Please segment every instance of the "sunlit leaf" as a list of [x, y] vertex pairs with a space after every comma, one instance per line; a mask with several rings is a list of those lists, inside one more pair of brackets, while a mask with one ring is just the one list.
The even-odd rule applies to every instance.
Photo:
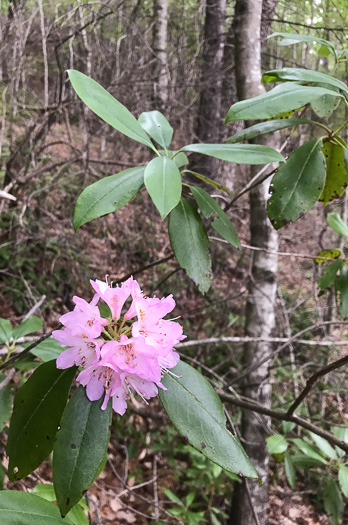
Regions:
[[325, 183], [323, 190], [319, 198], [319, 201], [326, 205], [330, 202], [340, 197], [345, 191], [348, 185], [348, 172], [345, 163], [344, 152], [344, 148], [330, 142], [324, 142], [322, 149], [322, 153], [324, 154], [326, 163], [327, 171]]
[[178, 205], [181, 196], [182, 186], [181, 175], [178, 167], [174, 161], [164, 156], [153, 158], [146, 167], [144, 173], [144, 180], [145, 186], [149, 194], [160, 214], [162, 219], [163, 220], [173, 208]]

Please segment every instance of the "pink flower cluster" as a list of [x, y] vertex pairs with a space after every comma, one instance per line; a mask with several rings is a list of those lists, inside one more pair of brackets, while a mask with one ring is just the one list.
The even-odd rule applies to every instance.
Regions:
[[[163, 374], [176, 365], [180, 357], [172, 347], [184, 338], [181, 325], [175, 321], [162, 319], [176, 307], [172, 294], [162, 299], [145, 297], [138, 283], [131, 277], [119, 287], [112, 287], [106, 282], [98, 281], [90, 281], [96, 293], [90, 303], [76, 296], [72, 299], [76, 305], [73, 311], [64, 315], [59, 319], [65, 328], [53, 332], [53, 337], [64, 346], [69, 346], [57, 357], [57, 367], [63, 369], [76, 365], [83, 368], [76, 380], [85, 386], [88, 398], [93, 401], [99, 399], [105, 393], [102, 409], [106, 407], [111, 396], [113, 409], [121, 415], [125, 413], [127, 406], [127, 399], [132, 389], [144, 399], [148, 399], [158, 394], [157, 387], [165, 388], [161, 381]], [[111, 316], [107, 319], [102, 317], [97, 306], [99, 299], [103, 299], [110, 308]], [[128, 309], [124, 308], [126, 301], [131, 298]], [[123, 307], [126, 312], [121, 316]]]

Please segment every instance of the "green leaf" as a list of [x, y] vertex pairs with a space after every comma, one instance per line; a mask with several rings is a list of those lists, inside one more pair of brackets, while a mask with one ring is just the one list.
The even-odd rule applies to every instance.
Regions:
[[290, 222], [296, 221], [302, 213], [309, 211], [317, 201], [322, 191], [325, 181], [325, 161], [324, 156], [320, 150], [321, 141], [316, 139], [302, 145], [291, 154], [286, 164], [280, 166], [271, 183], [271, 187], [272, 195], [268, 202], [268, 215], [275, 229], [278, 229]]
[[332, 86], [346, 92], [348, 89], [347, 85], [343, 82], [329, 75], [316, 71], [306, 69], [296, 68], [284, 68], [279, 70], [272, 70], [267, 72], [263, 75], [262, 80], [265, 83], [281, 81], [293, 81], [313, 83], [318, 83], [325, 84], [328, 86]]
[[[319, 201], [326, 205], [330, 202], [340, 197], [345, 191], [348, 184], [348, 173], [345, 165], [344, 154], [344, 150], [342, 147], [330, 142], [325, 142], [322, 148], [322, 152], [325, 157], [327, 169], [326, 179], [324, 187], [319, 199]], [[348, 230], [347, 225], [346, 228]]]
[[348, 225], [344, 223], [339, 215], [334, 213], [329, 213], [327, 216], [327, 221], [329, 225], [335, 232], [348, 238]]
[[295, 428], [296, 424], [290, 421], [284, 421], [282, 422], [283, 432], [284, 434], [288, 434], [287, 433], [292, 431]]
[[68, 513], [65, 518], [65, 520], [67, 519], [74, 525], [89, 525], [89, 521], [84, 512], [82, 508], [79, 504], [76, 504]]
[[66, 521], [60, 517], [58, 509], [53, 503], [49, 502], [42, 498], [33, 494], [17, 491], [0, 491], [0, 507], [1, 525], [67, 525]]
[[340, 525], [342, 521], [342, 516], [344, 505], [340, 490], [337, 484], [333, 479], [329, 479], [325, 485], [323, 489], [323, 499], [324, 507], [325, 511], [328, 515], [332, 524], [335, 525]]
[[305, 455], [322, 463], [323, 464], [327, 464], [327, 462], [313, 445], [301, 439], [297, 438], [293, 438], [292, 440], [297, 446]]
[[299, 43], [300, 42], [319, 43], [330, 51], [331, 54], [335, 55], [336, 53], [335, 48], [333, 43], [317, 36], [303, 35], [295, 33], [274, 32], [266, 38], [266, 39], [277, 37], [279, 36], [283, 38], [277, 43], [282, 46], [287, 46]]
[[138, 121], [141, 126], [150, 136], [153, 139], [163, 148], [168, 148], [171, 142], [173, 134], [173, 129], [163, 114], [155, 110], [156, 111], [143, 112], [139, 117]]
[[[333, 427], [331, 429], [334, 435], [341, 440], [346, 443], [348, 443], [348, 428], [346, 427]], [[335, 449], [339, 457], [344, 457], [346, 453], [340, 447], [336, 446], [335, 445]]]
[[296, 478], [294, 466], [292, 460], [292, 455], [291, 457], [289, 453], [286, 453], [284, 457], [285, 471], [288, 482], [290, 487], [293, 489], [295, 488]]
[[218, 204], [206, 191], [201, 188], [193, 186], [190, 186], [191, 191], [196, 201], [204, 216], [204, 217], [209, 218], [213, 213], [215, 217], [211, 225], [219, 234], [233, 246], [237, 248], [241, 248], [240, 241], [234, 227], [226, 213], [221, 208]]
[[323, 462], [322, 459], [320, 460], [310, 457], [304, 454], [295, 454], [291, 456], [293, 465], [298, 468], [310, 469], [311, 468], [318, 468], [323, 466]]
[[[40, 343], [30, 351], [30, 354], [40, 358], [42, 361], [46, 362], [57, 358], [64, 350], [60, 343], [51, 337]], [[25, 348], [32, 343], [23, 343], [23, 348]]]
[[18, 391], [14, 400], [14, 407], [9, 432], [7, 446], [7, 454], [9, 458], [9, 480], [13, 481], [23, 478], [35, 470], [50, 454], [72, 382], [76, 371], [75, 367], [64, 370], [56, 369], [56, 362], [52, 360], [39, 366], [24, 385]]
[[283, 436], [279, 435], [274, 435], [267, 437], [266, 442], [267, 440], [267, 447], [269, 454], [280, 454], [284, 453], [287, 449], [288, 448], [288, 444], [286, 440]]
[[327, 265], [324, 270], [323, 275], [318, 280], [318, 285], [321, 290], [325, 292], [329, 288], [334, 285], [337, 277], [337, 274], [342, 267], [343, 263], [343, 259], [337, 259], [337, 260]]
[[311, 102], [311, 107], [318, 117], [323, 118], [328, 118], [338, 106], [340, 102], [340, 99], [337, 99], [329, 95], [324, 95], [316, 99]]
[[146, 188], [159, 212], [163, 220], [174, 207], [179, 203], [182, 189], [182, 183], [179, 169], [174, 161], [162, 155], [151, 160], [145, 169], [144, 176], [144, 180]]
[[339, 291], [340, 299], [340, 313], [344, 319], [348, 317], [348, 266], [343, 266], [340, 273], [337, 277], [335, 281], [335, 288], [338, 293]]
[[315, 261], [317, 264], [323, 264], [328, 262], [328, 261], [324, 259], [330, 259], [334, 260], [341, 256], [341, 251], [336, 249], [326, 249], [328, 250], [323, 250], [318, 253], [316, 258]]
[[243, 141], [249, 140], [259, 136], [277, 131], [283, 129], [290, 127], [306, 124], [316, 124], [312, 121], [307, 119], [297, 118], [287, 118], [285, 119], [278, 119], [259, 123], [242, 130], [226, 140], [225, 142], [228, 144], [232, 144]]
[[321, 56], [328, 58], [330, 56], [331, 52], [329, 48], [324, 45], [323, 45], [319, 48], [318, 53], [318, 55]]
[[241, 101], [235, 104], [229, 109], [225, 123], [238, 120], [245, 120], [266, 119], [274, 117], [283, 113], [303, 106], [324, 95], [328, 95], [333, 97], [340, 96], [339, 94], [321, 87], [315, 87], [303, 86], [290, 82], [277, 86], [266, 93], [253, 98]]
[[[10, 416], [12, 405], [11, 384], [8, 384], [0, 390], [0, 432], [2, 431], [8, 422]], [[0, 383], [5, 379], [5, 374], [0, 374]]]
[[10, 321], [7, 320], [3, 318], [0, 318], [0, 342], [5, 344], [9, 342], [12, 336], [12, 327]]
[[211, 284], [211, 259], [208, 250], [209, 242], [205, 227], [195, 207], [188, 201], [182, 197], [179, 203], [169, 216], [168, 229], [171, 246], [175, 256], [180, 266], [186, 270], [189, 276], [196, 284], [202, 293], [207, 292]]
[[121, 208], [132, 199], [143, 185], [143, 180], [145, 167], [139, 166], [122, 171], [122, 172], [102, 179], [86, 187], [77, 199], [73, 221], [75, 232], [84, 224], [94, 219], [115, 211]]
[[180, 168], [189, 164], [189, 162], [188, 158], [184, 152], [178, 151], [180, 152], [175, 151], [173, 152], [168, 152], [169, 157], [177, 164], [178, 168]]
[[169, 489], [163, 487], [162, 490], [168, 499], [173, 502], [179, 504], [177, 505], [183, 506], [183, 504], [181, 500]]
[[31, 493], [36, 495], [48, 501], [53, 502], [56, 500], [56, 497], [53, 485], [51, 484], [39, 484], [35, 486], [31, 492]]
[[212, 387], [200, 373], [187, 364], [180, 361], [172, 371], [181, 377], [177, 378], [167, 374], [162, 381], [168, 390], [161, 390], [159, 396], [168, 415], [181, 435], [183, 435], [187, 443], [227, 471], [251, 478], [258, 478], [257, 473], [248, 458], [238, 439], [227, 430], [225, 424], [225, 417], [221, 401]]
[[13, 339], [16, 340], [28, 334], [39, 331], [43, 328], [43, 323], [41, 319], [36, 316], [32, 316], [18, 326], [13, 329]]
[[339, 484], [342, 491], [342, 492], [347, 499], [348, 497], [348, 466], [344, 465], [340, 465], [338, 475]]
[[89, 77], [80, 72], [73, 70], [67, 70], [69, 78], [75, 91], [82, 101], [97, 115], [103, 120], [109, 124], [114, 128], [130, 138], [147, 146], [152, 149], [155, 149], [147, 134], [129, 110], [118, 101], [99, 84]]
[[337, 453], [327, 440], [319, 436], [314, 433], [310, 432], [310, 434], [313, 440], [322, 453], [326, 456], [331, 459], [336, 460], [338, 459]]
[[192, 144], [181, 148], [181, 151], [189, 151], [206, 155], [226, 161], [241, 164], [266, 164], [276, 162], [286, 162], [283, 156], [275, 150], [267, 146], [250, 144], [199, 144]]
[[70, 400], [64, 412], [61, 424], [61, 428], [58, 433], [53, 452], [53, 482], [60, 511], [63, 517], [78, 502], [96, 478], [100, 465], [104, 459], [109, 439], [109, 426], [111, 422], [112, 407], [110, 402], [105, 410], [101, 410], [103, 399], [91, 402], [87, 397], [84, 388], [80, 386]]

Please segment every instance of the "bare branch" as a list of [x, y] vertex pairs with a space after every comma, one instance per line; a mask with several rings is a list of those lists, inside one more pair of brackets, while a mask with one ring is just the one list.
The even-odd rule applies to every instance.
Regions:
[[288, 410], [287, 414], [291, 415], [301, 403], [309, 393], [311, 389], [315, 383], [319, 378], [324, 376], [330, 372], [348, 363], [348, 355], [344, 356], [344, 357], [330, 363], [319, 370], [310, 377], [307, 381], [305, 387], [297, 398]]

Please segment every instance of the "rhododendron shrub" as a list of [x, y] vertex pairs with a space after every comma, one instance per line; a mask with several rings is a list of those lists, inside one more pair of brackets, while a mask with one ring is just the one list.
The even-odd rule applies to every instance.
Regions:
[[[87, 397], [92, 401], [99, 400], [103, 395], [104, 399], [101, 409], [105, 410], [111, 397], [113, 410], [121, 415], [125, 413], [130, 392], [135, 392], [145, 400], [157, 395], [158, 387], [166, 389], [162, 382], [163, 375], [179, 362], [179, 354], [172, 348], [185, 337], [182, 328], [177, 321], [163, 319], [176, 307], [172, 295], [161, 299], [145, 297], [137, 282], [131, 277], [119, 286], [113, 287], [106, 282], [98, 281], [91, 281], [91, 285], [96, 293], [90, 303], [76, 296], [72, 299], [76, 305], [73, 311], [64, 315], [59, 319], [65, 328], [53, 332], [52, 336], [64, 346], [69, 346], [57, 357], [57, 367], [63, 369], [76, 365], [82, 368], [76, 380], [86, 387]], [[110, 309], [110, 316], [103, 319], [97, 305], [100, 300], [104, 301]], [[132, 302], [126, 307], [129, 298]]]

